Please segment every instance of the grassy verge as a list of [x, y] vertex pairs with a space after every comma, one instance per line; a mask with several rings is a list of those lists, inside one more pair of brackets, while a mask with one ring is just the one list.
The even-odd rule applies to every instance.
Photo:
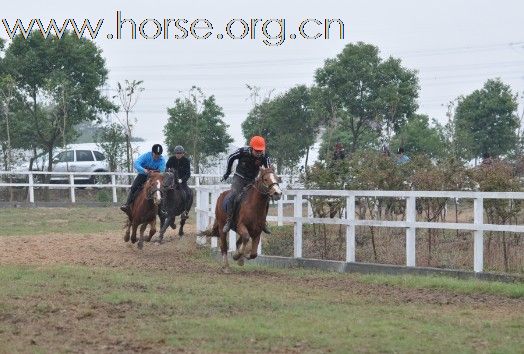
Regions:
[[36, 235], [53, 234], [78, 234], [97, 233], [114, 230], [121, 230], [126, 218], [121, 211], [114, 207], [110, 208], [101, 207], [99, 208], [76, 207], [74, 208], [21, 208], [12, 209], [4, 208], [0, 209], [0, 236]]
[[[149, 272], [75, 266], [60, 266], [36, 268], [4, 265], [0, 270], [0, 322], [0, 342], [3, 350], [64, 352], [81, 349], [86, 351], [123, 349], [131, 351], [152, 349], [157, 350], [200, 352], [425, 352], [519, 352], [523, 344], [522, 334], [524, 319], [522, 312], [486, 306], [445, 306], [430, 304], [389, 302], [369, 295], [351, 295], [341, 290], [276, 281], [274, 276], [249, 278], [249, 271], [228, 275], [204, 273], [194, 274], [179, 274], [154, 271]], [[309, 277], [314, 273], [291, 272], [296, 277]]]

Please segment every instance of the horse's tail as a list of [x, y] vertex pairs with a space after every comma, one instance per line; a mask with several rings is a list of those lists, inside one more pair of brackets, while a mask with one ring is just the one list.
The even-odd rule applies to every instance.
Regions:
[[200, 235], [202, 236], [211, 237], [219, 237], [218, 227], [218, 222], [215, 218], [215, 221], [212, 227], [212, 228], [202, 231]]

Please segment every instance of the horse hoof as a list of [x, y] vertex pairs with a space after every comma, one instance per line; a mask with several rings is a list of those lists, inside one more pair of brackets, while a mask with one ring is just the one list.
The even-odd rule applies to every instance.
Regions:
[[137, 246], [139, 250], [140, 248], [140, 250], [143, 249], [143, 243], [141, 242], [139, 242]]
[[251, 254], [249, 257], [249, 259], [254, 259], [259, 255], [255, 254]]
[[137, 240], [135, 239], [131, 239], [131, 243], [133, 243], [133, 244], [137, 242]]
[[238, 253], [234, 253], [232, 256], [232, 257], [234, 261], [238, 261], [241, 258], [242, 254]]
[[237, 262], [237, 263], [239, 266], [243, 266], [244, 264], [244, 258], [240, 258]]

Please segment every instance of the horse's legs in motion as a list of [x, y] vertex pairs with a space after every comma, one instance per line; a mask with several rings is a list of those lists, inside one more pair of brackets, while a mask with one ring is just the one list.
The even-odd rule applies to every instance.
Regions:
[[150, 226], [149, 235], [147, 239], [146, 238], [146, 242], [150, 242], [153, 236], [156, 232], [156, 218], [150, 222], [149, 225]]
[[144, 237], [144, 233], [146, 228], [148, 224], [149, 223], [143, 223], [140, 227], [140, 231], [138, 245], [137, 245], [139, 249], [142, 249], [143, 247]]
[[130, 233], [131, 225], [132, 225], [131, 221], [128, 221], [126, 225], [127, 229], [124, 237], [124, 241], [127, 242], [129, 241], [130, 237]]
[[159, 235], [159, 243], [162, 243], [164, 235], [167, 229], [171, 224], [172, 220], [176, 217], [172, 216], [168, 216], [164, 221], [163, 225], [161, 227]]
[[233, 255], [233, 259], [238, 262], [238, 264], [242, 266], [244, 263], [243, 257], [245, 257], [245, 256], [247, 245], [250, 239], [249, 233], [247, 229], [244, 224], [240, 223], [239, 223], [237, 227], [237, 234], [239, 238], [238, 240], [237, 238], [237, 249], [235, 253]]
[[137, 233], [137, 229], [139, 225], [137, 222], [133, 222], [132, 225], [131, 241], [133, 244], [137, 242], [136, 233]]
[[183, 228], [186, 222], [187, 218], [185, 218], [181, 217], [179, 232], [178, 233], [180, 238], [181, 238], [185, 235], [184, 234]]
[[250, 254], [249, 259], [253, 259], [257, 257], [258, 247], [260, 240], [260, 235], [258, 236], [253, 238], [252, 241], [251, 253]]
[[219, 227], [218, 230], [220, 242], [220, 247], [223, 260], [224, 264], [223, 263], [222, 271], [225, 273], [230, 273], [230, 270], [228, 262], [228, 239], [227, 241], [228, 234], [224, 233], [223, 232], [222, 230], [223, 224], [222, 227]]

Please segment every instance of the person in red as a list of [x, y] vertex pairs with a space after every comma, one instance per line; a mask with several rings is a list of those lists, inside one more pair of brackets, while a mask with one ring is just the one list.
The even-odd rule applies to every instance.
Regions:
[[[231, 172], [233, 161], [238, 160], [231, 187], [232, 194], [229, 198], [229, 203], [233, 203], [226, 209], [229, 211], [227, 221], [223, 229], [225, 233], [229, 232], [233, 216], [236, 212], [239, 205], [238, 197], [245, 186], [252, 183], [258, 175], [260, 167], [263, 166], [267, 168], [271, 166], [270, 159], [266, 152], [266, 143], [264, 138], [260, 136], [253, 136], [250, 140], [249, 146], [240, 148], [228, 157], [228, 161], [227, 170], [221, 181], [226, 181]], [[267, 224], [262, 228], [265, 233], [270, 234]]]

